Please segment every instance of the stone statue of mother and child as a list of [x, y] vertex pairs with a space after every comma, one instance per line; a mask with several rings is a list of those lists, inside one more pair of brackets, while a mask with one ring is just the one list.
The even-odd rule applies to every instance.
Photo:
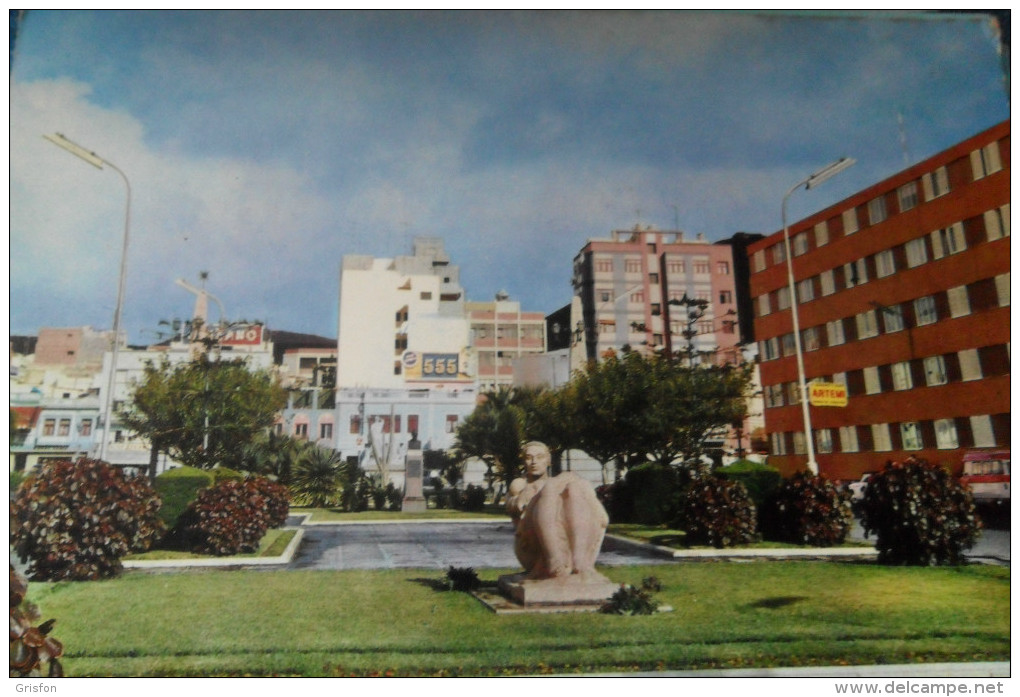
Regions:
[[506, 507], [514, 523], [515, 533], [514, 551], [524, 569], [523, 573], [499, 577], [499, 588], [513, 600], [522, 604], [598, 602], [610, 597], [618, 587], [595, 569], [595, 562], [600, 550], [608, 523], [608, 516], [590, 483], [570, 471], [550, 478], [551, 455], [547, 445], [533, 440], [523, 447], [525, 477], [516, 479], [510, 484]]

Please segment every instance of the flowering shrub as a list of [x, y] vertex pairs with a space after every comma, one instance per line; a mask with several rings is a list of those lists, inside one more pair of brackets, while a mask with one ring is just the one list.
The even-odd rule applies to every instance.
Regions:
[[24, 480], [10, 509], [12, 546], [22, 560], [29, 560], [28, 573], [33, 580], [87, 580], [114, 576], [122, 570], [121, 558], [128, 553], [146, 551], [162, 534], [164, 526], [158, 515], [161, 502], [145, 478], [125, 476], [121, 470], [98, 460], [81, 459], [76, 462], [60, 461], [48, 463]]
[[691, 545], [708, 545], [719, 548], [751, 543], [757, 540], [756, 525], [756, 508], [745, 487], [738, 482], [729, 481], [712, 476], [703, 476], [694, 480], [680, 497], [679, 514], [674, 524], [686, 532], [687, 543]]
[[265, 500], [268, 528], [279, 528], [285, 524], [289, 513], [289, 491], [287, 487], [266, 477], [257, 476], [250, 479], [258, 492]]
[[266, 501], [258, 485], [252, 480], [241, 481], [230, 479], [221, 482], [210, 488], [200, 491], [196, 499], [180, 517], [174, 535], [177, 541], [183, 548], [193, 552], [223, 556], [256, 551], [259, 543], [269, 525]]
[[27, 592], [27, 583], [11, 564], [9, 585], [10, 605], [10, 644], [9, 677], [63, 677], [63, 669], [58, 659], [63, 654], [63, 647], [61, 643], [48, 635], [56, 621], [51, 619], [38, 626], [33, 625], [39, 618], [38, 609], [24, 598]]
[[945, 469], [929, 462], [911, 457], [901, 462], [889, 462], [882, 471], [870, 476], [862, 505], [862, 523], [866, 535], [873, 533], [877, 535], [876, 547], [881, 563], [911, 565], [957, 565], [965, 562], [963, 554], [976, 540], [981, 526], [970, 491]]
[[835, 484], [824, 477], [804, 472], [799, 472], [784, 481], [761, 509], [760, 524], [764, 537], [770, 540], [823, 547], [842, 544], [849, 532], [853, 519], [848, 493], [839, 490]]

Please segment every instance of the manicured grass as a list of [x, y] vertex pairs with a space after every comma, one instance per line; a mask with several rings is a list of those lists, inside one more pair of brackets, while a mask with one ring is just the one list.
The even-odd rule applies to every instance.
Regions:
[[[68, 675], [102, 675], [488, 675], [714, 667], [1008, 660], [1010, 647], [1009, 603], [1010, 571], [1003, 567], [903, 568], [858, 563], [774, 562], [681, 564], [602, 569], [614, 581], [638, 584], [647, 576], [657, 576], [664, 589], [654, 597], [675, 611], [637, 617], [594, 614], [495, 615], [469, 594], [436, 590], [445, 579], [441, 570], [331, 571], [207, 571], [199, 573], [130, 574], [103, 582], [30, 583], [30, 599], [38, 604], [43, 619], [56, 618], [53, 635], [64, 643]], [[484, 583], [493, 583], [502, 571], [488, 570], [479, 573]]]
[[[686, 541], [686, 533], [681, 530], [669, 528], [665, 526], [653, 526], [637, 524], [618, 523], [610, 525], [607, 532], [613, 534], [660, 546], [668, 547], [676, 549], [711, 549], [706, 546], [687, 546]], [[756, 543], [735, 546], [731, 549], [778, 549], [801, 548], [806, 546], [779, 542], [767, 541], [761, 541]], [[856, 547], [871, 546], [865, 542], [848, 540], [842, 545], [835, 547]]]
[[[260, 541], [259, 548], [255, 553], [238, 554], [233, 558], [275, 557], [280, 556], [296, 533], [293, 529], [286, 530], [282, 529], [270, 529]], [[199, 559], [218, 558], [211, 555], [207, 555], [175, 550], [154, 549], [143, 553], [125, 556], [124, 560], [148, 560]]]
[[355, 513], [346, 512], [336, 509], [308, 508], [290, 508], [290, 514], [296, 515], [312, 513], [311, 522], [368, 522], [410, 520], [474, 519], [484, 518], [503, 519], [509, 518], [502, 508], [487, 507], [483, 512], [470, 512], [451, 509], [429, 509], [423, 512], [415, 513], [396, 511], [383, 511], [371, 510]]

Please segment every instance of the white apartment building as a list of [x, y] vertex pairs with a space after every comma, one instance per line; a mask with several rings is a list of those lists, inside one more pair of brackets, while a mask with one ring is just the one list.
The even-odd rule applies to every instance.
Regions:
[[337, 391], [336, 448], [344, 457], [355, 458], [367, 472], [380, 474], [385, 480], [401, 484], [408, 440], [416, 435], [424, 449], [447, 449], [453, 444], [456, 427], [476, 406], [475, 368], [469, 350], [469, 323], [465, 313], [464, 292], [459, 283], [459, 267], [451, 265], [440, 238], [419, 237], [414, 240], [412, 255], [389, 258], [349, 255], [342, 259], [340, 285]]

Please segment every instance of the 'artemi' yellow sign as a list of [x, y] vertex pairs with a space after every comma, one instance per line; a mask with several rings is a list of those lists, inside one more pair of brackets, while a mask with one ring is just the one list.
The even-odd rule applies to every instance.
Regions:
[[814, 382], [809, 384], [809, 401], [812, 406], [823, 407], [846, 407], [848, 403], [847, 387], [844, 384], [836, 383]]

